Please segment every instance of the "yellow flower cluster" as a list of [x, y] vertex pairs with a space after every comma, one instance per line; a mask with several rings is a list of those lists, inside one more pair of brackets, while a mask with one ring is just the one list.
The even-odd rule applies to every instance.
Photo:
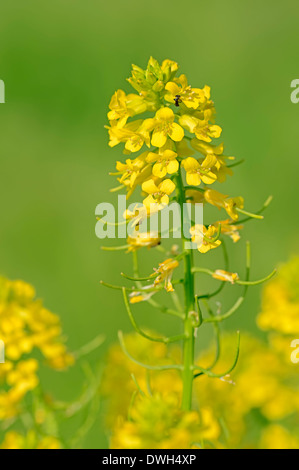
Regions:
[[265, 286], [263, 290], [262, 305], [261, 312], [258, 317], [258, 324], [261, 329], [268, 330], [281, 333], [285, 335], [291, 335], [293, 338], [298, 337], [299, 331], [299, 257], [295, 257], [279, 269], [279, 275]]
[[4, 440], [0, 446], [0, 449], [12, 450], [29, 449], [43, 449], [54, 450], [63, 448], [61, 444], [57, 438], [50, 436], [44, 436], [40, 439], [33, 430], [28, 432], [25, 436], [19, 433], [14, 431], [10, 431], [6, 433]]
[[[194, 393], [199, 402], [212, 407], [217, 417], [221, 417], [225, 430], [227, 446], [231, 448], [291, 449], [299, 447], [299, 398], [298, 394], [299, 386], [298, 372], [290, 360], [290, 351], [288, 346], [288, 358], [272, 347], [269, 343], [265, 343], [249, 335], [243, 334], [241, 352], [237, 367], [233, 374], [233, 383], [228, 379], [218, 380], [203, 376], [195, 380], [195, 388]], [[222, 354], [215, 372], [229, 366], [233, 352], [233, 335], [225, 335], [221, 344]], [[213, 352], [205, 352], [199, 361], [207, 366], [213, 361]]]
[[[204, 202], [225, 210], [231, 219], [217, 222], [209, 229], [212, 234], [217, 224], [221, 226], [221, 230], [235, 241], [239, 239], [238, 229], [230, 224], [238, 219], [238, 209], [243, 209], [244, 202], [242, 197], [232, 198], [210, 189], [205, 185], [211, 185], [217, 181], [221, 183], [225, 181], [227, 175], [232, 175], [232, 170], [227, 163], [235, 157], [225, 156], [223, 143], [215, 145], [212, 140], [220, 137], [222, 129], [215, 122], [215, 108], [210, 96], [210, 87], [194, 88], [189, 84], [184, 74], [177, 76], [178, 64], [170, 60], [164, 60], [161, 65], [151, 57], [145, 70], [133, 64], [132, 76], [127, 80], [137, 93], [126, 94], [123, 90], [117, 90], [110, 100], [108, 116], [109, 145], [112, 147], [124, 143], [124, 153], [129, 157], [123, 162], [118, 161], [116, 165], [116, 174], [121, 186], [127, 190], [128, 198], [139, 185], [144, 195], [143, 203], [146, 209], [145, 217], [155, 206], [160, 210], [168, 204], [176, 188], [176, 175], [184, 168], [187, 187], [186, 194], [186, 202]], [[201, 244], [197, 247], [203, 253], [217, 246], [221, 243]], [[140, 151], [141, 153], [131, 158], [131, 154], [135, 154]], [[139, 116], [146, 112], [145, 119]], [[208, 248], [202, 247], [207, 244]], [[150, 113], [154, 113], [150, 118]]]
[[[157, 448], [175, 449], [173, 448], [219, 447], [218, 438], [221, 432], [219, 424], [210, 407], [203, 407], [200, 413], [196, 411], [184, 412], [180, 411], [180, 403], [182, 391], [182, 382], [179, 374], [176, 370], [148, 371], [133, 362], [124, 355], [119, 345], [114, 345], [110, 348], [102, 384], [102, 394], [106, 399], [106, 405], [107, 409], [106, 418], [108, 428], [112, 431], [110, 443], [110, 448], [142, 448], [146, 449]], [[175, 346], [167, 347], [161, 343], [153, 343], [134, 333], [125, 336], [125, 340], [129, 351], [141, 361], [154, 365], [165, 365], [179, 362], [181, 354], [180, 348]], [[136, 382], [144, 394], [136, 395]]]
[[38, 378], [37, 373], [39, 365], [38, 361], [29, 356], [35, 349], [40, 351], [45, 358], [49, 366], [59, 370], [67, 367], [72, 364], [74, 360], [72, 355], [68, 353], [61, 336], [62, 332], [59, 318], [44, 307], [41, 301], [35, 298], [35, 292], [32, 286], [22, 281], [11, 281], [0, 277], [0, 338], [5, 346], [5, 363], [0, 364], [0, 382], [2, 386], [0, 393], [0, 420], [11, 418], [18, 414], [23, 397], [38, 385]]
[[[172, 382], [172, 391], [176, 393], [181, 393], [182, 389], [182, 384], [178, 372], [174, 370], [158, 371], [151, 371], [150, 374], [143, 368], [132, 362], [122, 351], [119, 344], [113, 344], [109, 350], [102, 382], [102, 394], [107, 400], [107, 409], [106, 418], [108, 427], [111, 429], [119, 416], [126, 418], [132, 395], [136, 389], [135, 382], [129, 377], [133, 373], [142, 391], [147, 391], [149, 376], [152, 391], [162, 393], [165, 389], [165, 396], [170, 391], [166, 384]], [[174, 362], [179, 364], [181, 353], [180, 348], [174, 346], [167, 348], [165, 344], [159, 342], [151, 343], [141, 336], [135, 333], [125, 335], [125, 339], [128, 350], [139, 360], [145, 363], [156, 365], [161, 364], [166, 365]], [[122, 393], [117, 393], [119, 389]]]
[[[287, 354], [268, 343], [243, 333], [240, 357], [232, 378], [212, 379], [204, 375], [194, 380], [194, 403], [202, 404], [202, 416], [196, 412], [178, 419], [179, 405], [174, 401], [181, 396], [182, 384], [178, 371], [148, 371], [133, 363], [125, 356], [118, 345], [114, 345], [110, 350], [103, 382], [102, 394], [107, 398], [107, 426], [112, 429], [111, 448], [175, 448], [180, 445], [189, 448], [200, 439], [201, 446], [209, 446], [235, 448], [290, 449], [299, 447], [299, 377], [295, 367], [290, 360], [290, 348], [287, 344]], [[181, 358], [179, 348], [158, 343], [152, 344], [135, 333], [126, 336], [126, 343], [131, 354], [142, 362], [153, 365], [177, 364]], [[215, 373], [227, 370], [235, 353], [235, 338], [230, 334], [225, 334], [221, 342], [222, 355], [214, 369]], [[214, 360], [213, 348], [201, 354], [197, 361], [207, 369]], [[206, 415], [206, 435], [198, 424]], [[189, 423], [198, 423], [195, 427], [185, 429], [180, 419]], [[146, 396], [140, 396], [135, 382]], [[137, 398], [132, 399], [137, 392]]]
[[214, 418], [212, 410], [208, 408], [203, 408], [200, 413], [196, 411], [182, 412], [180, 409], [179, 396], [170, 393], [166, 396], [162, 396], [158, 394], [151, 396], [138, 396], [130, 411], [129, 419], [124, 420], [120, 418], [116, 424], [110, 443], [110, 448], [115, 449], [183, 449], [210, 447], [210, 441], [216, 440], [220, 434], [220, 427], [218, 423]]
[[[291, 340], [298, 338], [299, 330], [299, 257], [293, 257], [290, 261], [281, 267], [277, 276], [264, 286], [262, 296], [262, 307], [257, 319], [258, 326], [262, 329], [268, 331], [268, 341], [264, 343], [248, 335], [242, 335], [242, 346], [237, 368], [234, 373], [235, 385], [218, 380], [210, 380], [206, 377], [201, 377], [195, 386], [197, 395], [204, 403], [213, 404], [215, 411], [223, 416], [229, 433], [229, 446], [238, 448], [293, 449], [299, 449], [299, 379], [297, 365], [291, 362]], [[224, 338], [222, 345], [223, 350], [227, 352], [228, 357], [222, 356], [218, 368], [228, 366], [232, 349], [232, 339], [229, 335]], [[206, 353], [205, 357], [206, 365], [212, 361], [212, 354]]]

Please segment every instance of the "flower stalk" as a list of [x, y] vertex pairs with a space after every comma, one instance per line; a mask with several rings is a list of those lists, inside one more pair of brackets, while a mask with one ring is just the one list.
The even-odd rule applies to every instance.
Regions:
[[182, 248], [185, 254], [184, 259], [184, 289], [185, 307], [184, 330], [185, 337], [183, 343], [183, 371], [182, 376], [183, 384], [182, 409], [186, 411], [191, 409], [192, 405], [192, 389], [194, 372], [193, 374], [194, 352], [194, 328], [192, 322], [191, 315], [194, 310], [194, 304], [195, 300], [194, 295], [194, 275], [192, 271], [193, 265], [193, 256], [191, 248], [186, 248], [186, 244], [191, 242], [185, 238], [184, 231], [185, 224], [183, 207], [186, 202], [185, 191], [180, 167], [177, 177], [176, 175], [177, 189], [177, 196], [181, 209], [181, 226]]
[[[122, 350], [135, 364], [149, 371], [177, 370], [181, 375], [182, 384], [181, 407], [182, 412], [193, 410], [192, 393], [194, 379], [204, 374], [214, 379], [220, 379], [230, 374], [237, 365], [240, 348], [240, 335], [238, 331], [236, 352], [230, 367], [222, 373], [216, 373], [214, 369], [220, 357], [220, 323], [233, 315], [242, 304], [249, 287], [267, 281], [274, 275], [275, 271], [260, 280], [250, 281], [250, 246], [247, 241], [245, 280], [240, 279], [237, 272], [230, 272], [225, 238], [230, 238], [234, 244], [239, 241], [243, 224], [250, 220], [260, 220], [264, 218], [261, 214], [269, 205], [272, 198], [268, 198], [261, 209], [255, 213], [244, 208], [244, 200], [242, 196], [232, 197], [210, 188], [216, 183], [222, 183], [233, 174], [232, 168], [243, 162], [229, 163], [234, 157], [225, 155], [223, 143], [214, 144], [214, 140], [220, 137], [222, 129], [215, 122], [215, 104], [210, 98], [210, 88], [205, 85], [202, 89], [189, 86], [185, 75], [176, 76], [178, 66], [174, 61], [164, 60], [161, 65], [151, 57], [146, 70], [133, 66], [132, 75], [128, 80], [137, 93], [128, 95], [122, 90], [116, 91], [110, 102], [108, 115], [109, 147], [124, 144], [125, 162], [117, 161], [115, 174], [120, 184], [115, 190], [126, 189], [128, 199], [137, 188], [141, 188], [144, 199], [142, 209], [125, 210], [124, 221], [114, 225], [126, 224], [136, 228], [135, 236], [129, 234], [126, 244], [118, 247], [103, 247], [109, 251], [127, 251], [133, 254], [133, 275], [120, 272], [123, 279], [134, 282], [134, 286], [117, 285], [101, 282], [106, 287], [122, 291], [125, 307], [130, 321], [137, 334], [150, 341], [163, 344], [178, 343], [181, 348], [182, 363], [170, 364], [147, 364], [134, 357], [126, 347], [122, 332], [118, 332]], [[142, 221], [149, 218], [153, 209], [155, 214], [163, 211], [172, 201], [176, 201], [180, 209], [180, 229], [181, 247], [175, 245], [169, 250], [161, 245], [164, 232], [141, 232]], [[180, 320], [182, 324], [181, 331], [173, 336], [155, 335], [140, 327], [130, 306], [140, 302], [147, 302], [153, 307]], [[196, 329], [211, 322], [215, 334], [216, 352], [212, 363], [208, 369], [194, 363]], [[209, 205], [226, 213], [226, 218], [207, 225], [190, 220], [184, 209], [189, 204]], [[243, 292], [227, 312], [214, 313], [210, 301], [221, 293], [225, 285], [243, 285]], [[145, 248], [157, 251], [166, 257], [150, 273], [139, 272], [137, 252]], [[198, 259], [221, 246], [225, 265], [213, 270], [198, 266]], [[208, 274], [221, 285], [209, 293], [197, 292], [195, 277], [198, 273]], [[164, 290], [174, 304], [174, 308], [160, 304], [155, 297]], [[174, 278], [180, 263], [184, 266], [184, 279]], [[133, 377], [136, 391], [142, 399], [147, 399], [146, 395]], [[184, 303], [182, 308], [178, 290], [179, 285], [183, 287]], [[147, 117], [134, 119], [146, 111]], [[246, 216], [239, 221], [240, 214]]]

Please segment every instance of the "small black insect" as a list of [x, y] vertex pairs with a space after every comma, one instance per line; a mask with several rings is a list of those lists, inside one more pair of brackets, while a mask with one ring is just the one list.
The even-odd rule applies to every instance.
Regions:
[[176, 94], [174, 100], [176, 108], [177, 107], [179, 107], [179, 103], [182, 101], [180, 95]]

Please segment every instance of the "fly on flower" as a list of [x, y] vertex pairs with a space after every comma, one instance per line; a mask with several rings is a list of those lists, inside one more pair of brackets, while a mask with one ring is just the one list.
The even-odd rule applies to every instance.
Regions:
[[182, 102], [181, 97], [179, 94], [176, 94], [174, 100], [176, 108], [177, 106], [178, 108], [181, 102]]

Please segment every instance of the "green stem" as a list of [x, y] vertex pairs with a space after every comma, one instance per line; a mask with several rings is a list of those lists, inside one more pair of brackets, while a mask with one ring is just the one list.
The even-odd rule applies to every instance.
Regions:
[[[265, 202], [262, 208], [255, 213], [257, 214], [261, 214], [270, 204], [273, 198], [272, 196], [269, 196]], [[252, 219], [251, 215], [250, 217], [247, 217], [241, 220], [238, 220], [238, 224], [242, 224]]]
[[238, 212], [242, 214], [246, 215], [251, 218], [258, 219], [264, 219], [264, 216], [248, 212], [243, 209], [237, 207], [236, 209], [237, 211]]
[[181, 209], [181, 225], [182, 247], [185, 254], [184, 259], [184, 285], [185, 307], [184, 330], [185, 336], [183, 350], [183, 370], [182, 374], [183, 384], [182, 405], [182, 409], [186, 411], [190, 410], [192, 406], [192, 397], [194, 357], [194, 327], [190, 313], [194, 312], [194, 275], [192, 271], [193, 263], [193, 258], [192, 249], [187, 248], [187, 244], [191, 241], [184, 236], [184, 216], [183, 207], [186, 202], [185, 191], [180, 170], [176, 178], [178, 199]]

